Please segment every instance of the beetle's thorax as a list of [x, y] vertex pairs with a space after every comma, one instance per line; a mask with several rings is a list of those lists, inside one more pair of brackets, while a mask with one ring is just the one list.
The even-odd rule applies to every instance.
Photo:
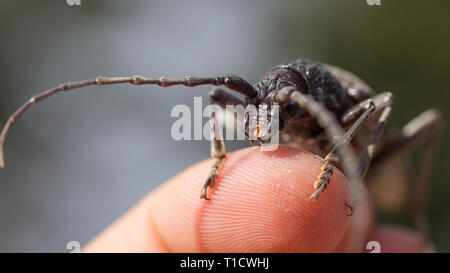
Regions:
[[[308, 66], [309, 63], [300, 63], [282, 65], [275, 67], [265, 74], [263, 78], [254, 86], [258, 96], [248, 101], [249, 103], [257, 105], [264, 103], [270, 105], [275, 103], [275, 97], [282, 88], [288, 86], [292, 86], [300, 92], [311, 96], [317, 101], [322, 102], [327, 109], [336, 114], [337, 118], [353, 103], [343, 89], [337, 80], [328, 72], [326, 68], [318, 64], [314, 66]], [[316, 142], [322, 149], [330, 143], [324, 136], [324, 130], [318, 124], [316, 118], [311, 116], [308, 112], [304, 111], [296, 104], [291, 102], [281, 104], [279, 116], [280, 120], [280, 133], [297, 142], [301, 139]]]
[[290, 69], [281, 67], [276, 67], [267, 73], [266, 73], [262, 79], [254, 86], [258, 94], [255, 100], [259, 103], [263, 103], [270, 104], [274, 103], [275, 97], [282, 88], [289, 85], [294, 86], [298, 90], [302, 92], [308, 92], [308, 88], [307, 84], [302, 76]]

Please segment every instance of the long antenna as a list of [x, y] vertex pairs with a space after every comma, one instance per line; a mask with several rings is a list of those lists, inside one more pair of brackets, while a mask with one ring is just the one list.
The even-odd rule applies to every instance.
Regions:
[[57, 87], [50, 89], [32, 97], [12, 114], [4, 126], [0, 136], [0, 167], [4, 168], [5, 165], [3, 148], [8, 134], [12, 125], [18, 120], [18, 118], [32, 106], [49, 97], [55, 94], [92, 85], [103, 85], [127, 83], [135, 85], [158, 85], [162, 87], [167, 87], [177, 85], [183, 85], [189, 87], [195, 87], [201, 85], [225, 86], [232, 90], [240, 93], [247, 97], [252, 98], [256, 96], [257, 92], [250, 83], [235, 75], [229, 75], [224, 77], [204, 78], [200, 78], [189, 76], [181, 79], [177, 79], [162, 77], [157, 79], [153, 78], [148, 78], [140, 76], [124, 77], [98, 77], [94, 79], [74, 82], [61, 84]]

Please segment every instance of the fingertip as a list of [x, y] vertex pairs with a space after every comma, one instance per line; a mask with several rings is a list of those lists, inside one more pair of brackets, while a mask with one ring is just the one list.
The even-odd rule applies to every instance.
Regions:
[[347, 184], [342, 174], [338, 170], [332, 177], [331, 182], [327, 189], [316, 203], [309, 198], [314, 191], [313, 185], [322, 168], [323, 160], [307, 152], [281, 146], [275, 152], [260, 152], [258, 148], [248, 149], [241, 151], [229, 156], [221, 173], [217, 186], [211, 190], [212, 200], [201, 209], [197, 223], [201, 250], [208, 252], [327, 252], [333, 250], [342, 239], [349, 225], [351, 217], [347, 217], [348, 209], [344, 204], [349, 203], [349, 194]]
[[94, 251], [106, 245], [117, 250], [123, 249], [127, 251], [133, 249], [175, 252], [331, 252], [342, 242], [351, 222], [352, 217], [347, 216], [348, 210], [345, 204], [350, 202], [350, 193], [344, 176], [336, 169], [329, 186], [316, 203], [309, 199], [314, 189], [314, 184], [323, 164], [323, 159], [304, 151], [281, 146], [274, 152], [262, 152], [257, 147], [240, 150], [227, 155], [214, 187], [209, 189], [208, 195], [212, 200], [199, 199], [199, 194], [212, 164], [212, 160], [206, 160], [191, 167], [164, 184], [145, 198], [133, 209], [103, 233], [91, 246], [88, 251]]

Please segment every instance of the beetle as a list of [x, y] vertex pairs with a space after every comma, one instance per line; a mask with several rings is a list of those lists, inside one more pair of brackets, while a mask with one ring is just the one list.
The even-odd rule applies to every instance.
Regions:
[[[435, 155], [444, 125], [444, 120], [439, 110], [431, 109], [424, 112], [410, 122], [400, 132], [390, 128], [384, 132], [394, 104], [394, 96], [389, 92], [377, 94], [362, 80], [352, 73], [338, 67], [304, 59], [284, 62], [272, 68], [254, 85], [235, 75], [202, 78], [189, 76], [181, 79], [165, 78], [149, 78], [140, 76], [124, 77], [98, 77], [94, 79], [62, 84], [32, 97], [9, 117], [0, 135], [0, 167], [4, 167], [3, 147], [10, 129], [20, 116], [32, 106], [54, 94], [92, 85], [105, 85], [125, 83], [136, 85], [158, 85], [162, 87], [181, 85], [192, 87], [203, 85], [215, 86], [209, 94], [210, 103], [224, 107], [228, 105], [268, 105], [269, 109], [275, 105], [279, 106], [279, 120], [276, 133], [284, 136], [283, 140], [286, 144], [311, 151], [325, 158], [320, 173], [314, 184], [310, 199], [317, 201], [328, 186], [335, 167], [342, 168], [352, 187], [352, 204], [345, 204], [350, 210], [350, 216], [358, 205], [361, 181], [365, 179], [371, 164], [374, 169], [393, 158], [402, 158], [411, 151], [426, 143], [419, 170], [419, 178], [411, 201], [412, 217], [417, 228], [427, 235], [427, 226], [425, 211], [433, 159]], [[227, 154], [224, 141], [211, 130], [211, 156], [214, 160], [199, 197], [208, 200], [207, 188], [213, 187], [219, 177], [219, 171]], [[253, 143], [263, 144], [272, 138], [257, 130], [250, 130], [250, 116], [246, 114], [243, 121], [245, 136]], [[265, 122], [268, 127], [273, 126], [270, 114]], [[218, 122], [212, 113], [211, 118], [213, 126]], [[387, 191], [395, 187], [388, 185]], [[229, 88], [230, 92], [218, 86]], [[245, 100], [235, 94], [243, 95]], [[387, 183], [395, 184], [395, 180]]]

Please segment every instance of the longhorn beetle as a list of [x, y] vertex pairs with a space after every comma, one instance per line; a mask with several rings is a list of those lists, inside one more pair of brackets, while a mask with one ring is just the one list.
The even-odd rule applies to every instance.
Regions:
[[[12, 124], [33, 105], [57, 93], [92, 85], [103, 85], [125, 83], [136, 85], [158, 85], [162, 87], [181, 85], [192, 87], [203, 85], [223, 86], [244, 96], [245, 100], [226, 90], [216, 87], [209, 93], [210, 103], [224, 107], [228, 105], [280, 105], [278, 133], [285, 135], [284, 141], [288, 144], [306, 149], [324, 157], [324, 162], [310, 198], [316, 202], [329, 185], [335, 166], [342, 167], [352, 187], [353, 204], [344, 204], [350, 208], [350, 216], [358, 204], [361, 182], [367, 173], [370, 163], [377, 165], [393, 157], [403, 156], [421, 144], [426, 143], [419, 170], [418, 181], [412, 199], [412, 214], [416, 227], [426, 233], [425, 206], [433, 161], [444, 123], [439, 110], [433, 109], [424, 112], [405, 126], [401, 132], [395, 134], [393, 130], [383, 133], [386, 124], [390, 116], [394, 103], [393, 95], [389, 92], [377, 94], [365, 83], [355, 75], [340, 68], [303, 59], [285, 62], [269, 70], [259, 82], [254, 85], [235, 75], [209, 78], [186, 77], [182, 79], [162, 78], [157, 79], [138, 76], [128, 77], [98, 77], [94, 79], [63, 84], [32, 97], [9, 117], [0, 135], [0, 166], [4, 167], [3, 147]], [[212, 129], [211, 144], [211, 156], [215, 159], [199, 197], [207, 200], [207, 188], [214, 186], [223, 160], [227, 154], [223, 140], [218, 138]], [[247, 114], [243, 123], [245, 135], [249, 139], [249, 118]], [[268, 140], [257, 132], [256, 136], [259, 146]], [[211, 121], [215, 124], [215, 116], [211, 114]]]

